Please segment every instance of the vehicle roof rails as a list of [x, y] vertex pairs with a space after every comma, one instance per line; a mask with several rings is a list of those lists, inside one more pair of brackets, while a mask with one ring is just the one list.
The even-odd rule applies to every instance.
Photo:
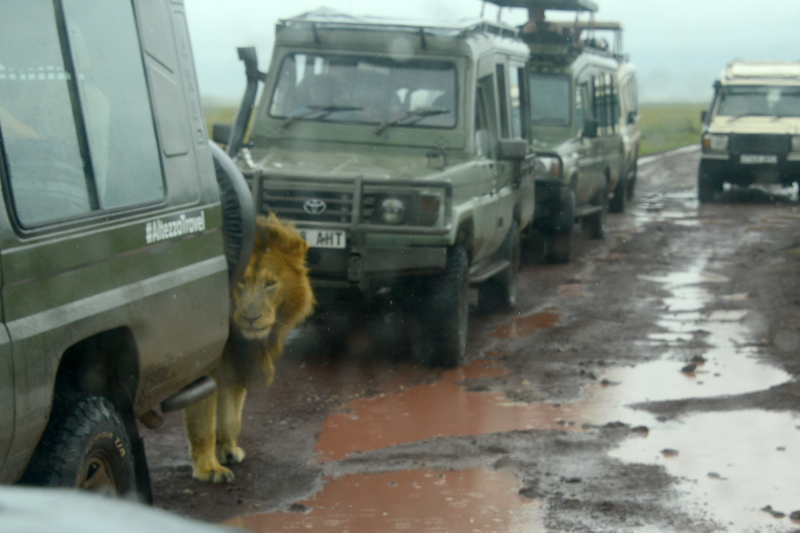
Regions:
[[572, 11], [582, 11], [597, 12], [599, 8], [597, 3], [592, 0], [483, 0], [501, 7], [520, 8], [526, 8], [530, 9], [541, 8], [549, 10]]
[[767, 78], [778, 79], [800, 79], [800, 62], [788, 62], [766, 61], [759, 62], [737, 61], [733, 61], [727, 64], [723, 72], [723, 77], [728, 80], [741, 79], [763, 79]]
[[419, 34], [425, 47], [425, 36], [463, 37], [472, 33], [482, 32], [501, 37], [514, 38], [518, 36], [518, 28], [499, 22], [494, 22], [478, 19], [470, 19], [447, 22], [424, 23], [411, 20], [385, 19], [377, 17], [359, 16], [354, 16], [327, 8], [321, 8], [285, 19], [280, 19], [277, 24], [277, 31], [293, 27], [310, 27], [314, 33], [316, 42], [320, 44], [319, 30], [381, 31], [379, 32], [395, 31]]

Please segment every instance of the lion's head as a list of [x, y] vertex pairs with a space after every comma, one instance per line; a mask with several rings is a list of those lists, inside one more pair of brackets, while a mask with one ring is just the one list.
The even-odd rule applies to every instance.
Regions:
[[[267, 340], [271, 333], [280, 337], [285, 335], [290, 329], [310, 315], [315, 304], [306, 266], [307, 243], [291, 224], [280, 220], [273, 213], [268, 217], [258, 216], [256, 222], [256, 240], [252, 255], [242, 277], [232, 294], [232, 326], [245, 340]], [[282, 338], [275, 338], [277, 342], [282, 343]]]

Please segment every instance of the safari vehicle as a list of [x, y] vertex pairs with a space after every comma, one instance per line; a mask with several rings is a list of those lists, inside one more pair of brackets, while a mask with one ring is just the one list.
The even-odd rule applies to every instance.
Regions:
[[[520, 234], [532, 221], [534, 205], [533, 184], [525, 158], [528, 151], [525, 67], [529, 51], [511, 27], [482, 21], [436, 26], [353, 17], [326, 9], [278, 21], [270, 73], [259, 74], [252, 50], [240, 50], [251, 80], [234, 127], [216, 126], [215, 140], [226, 143], [251, 185], [257, 211], [270, 210], [295, 222], [310, 244], [309, 262], [314, 290], [323, 310], [384, 297], [420, 317], [422, 357], [432, 365], [456, 366], [464, 353], [468, 319], [468, 285], [478, 286], [481, 308], [514, 307], [520, 258]], [[261, 78], [266, 82], [247, 145], [241, 146], [256, 87]]]
[[[4, 3], [0, 27], [0, 179], [3, 191], [0, 213], [3, 324], [0, 328], [0, 482], [75, 487], [106, 493], [150, 495], [147, 468], [136, 419], [153, 428], [161, 421], [158, 412], [179, 409], [213, 391], [215, 384], [202, 376], [217, 363], [228, 334], [229, 287], [246, 262], [253, 214], [246, 185], [230, 159], [209, 143], [203, 121], [182, 1], [107, 0], [101, 4], [48, 0]], [[222, 212], [221, 189], [229, 205], [242, 205]], [[240, 225], [236, 232], [222, 222], [229, 217]], [[223, 188], [217, 183], [215, 160]]]
[[[578, 13], [597, 12], [597, 5], [589, 0], [488, 0], [501, 7], [525, 7], [530, 10], [567, 11], [576, 13], [574, 24], [547, 24], [530, 33], [521, 32], [520, 38], [529, 44], [530, 52], [528, 89], [530, 93], [529, 127], [533, 150], [541, 156], [537, 159], [536, 188], [536, 212], [533, 229], [544, 237], [546, 260], [558, 263], [568, 263], [571, 253], [571, 237], [576, 219], [581, 221], [592, 238], [603, 238], [610, 198], [615, 212], [624, 209], [626, 188], [625, 178], [629, 173], [622, 155], [622, 125], [618, 76], [623, 58], [621, 54], [621, 27], [615, 23], [582, 24], [578, 22]], [[616, 30], [620, 37], [613, 48], [595, 34], [597, 28]], [[623, 184], [618, 191], [621, 175]]]
[[789, 185], [800, 182], [800, 62], [731, 62], [725, 68], [720, 79], [714, 83], [714, 96], [709, 110], [702, 113], [702, 156], [698, 172], [698, 198], [700, 202], [712, 201], [726, 183], [745, 187], [755, 183]]

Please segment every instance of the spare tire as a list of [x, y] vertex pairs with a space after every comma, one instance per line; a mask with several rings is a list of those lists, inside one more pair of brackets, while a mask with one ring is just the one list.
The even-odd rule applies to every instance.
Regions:
[[219, 186], [223, 218], [223, 239], [231, 289], [237, 284], [243, 274], [252, 253], [255, 240], [255, 220], [256, 216], [254, 204], [250, 190], [243, 175], [228, 155], [215, 143], [209, 142], [213, 158], [217, 182]]

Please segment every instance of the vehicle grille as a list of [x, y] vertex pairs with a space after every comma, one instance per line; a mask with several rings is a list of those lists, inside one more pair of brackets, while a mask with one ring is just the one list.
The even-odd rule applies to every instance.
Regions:
[[731, 136], [729, 147], [730, 151], [738, 153], [769, 154], [780, 154], [789, 152], [790, 144], [790, 137], [786, 135], [748, 134], [735, 134]]
[[[265, 182], [261, 191], [261, 198], [257, 201], [257, 205], [265, 205], [279, 217], [299, 221], [338, 223], [348, 224], [352, 221], [354, 197], [353, 191], [314, 189], [316, 190], [289, 189], [268, 181]], [[306, 212], [305, 205], [308, 200], [321, 200], [325, 206], [324, 212], [317, 214]]]

